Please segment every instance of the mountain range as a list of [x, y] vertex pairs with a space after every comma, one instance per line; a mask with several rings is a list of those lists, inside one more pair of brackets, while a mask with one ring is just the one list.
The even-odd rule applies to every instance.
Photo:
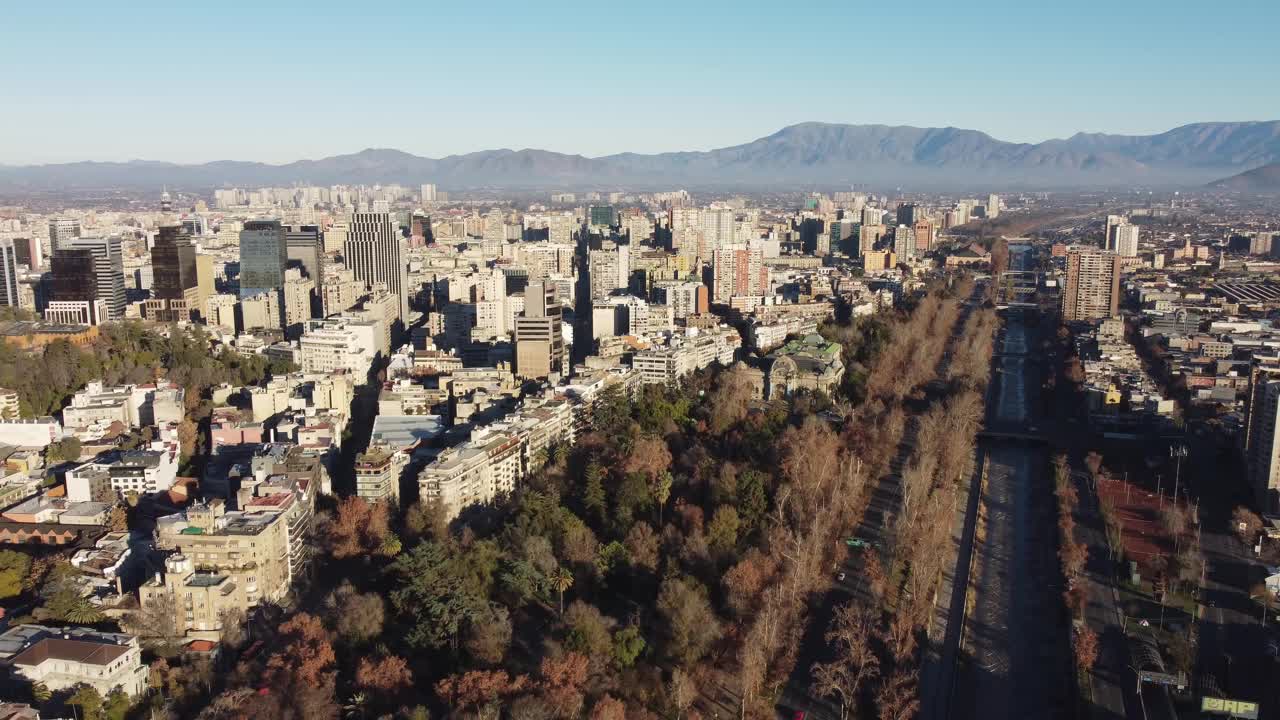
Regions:
[[744, 144], [710, 150], [648, 154], [625, 153], [593, 158], [534, 149], [484, 151], [433, 159], [391, 149], [367, 149], [356, 153], [277, 165], [243, 161], [178, 164], [158, 161], [92, 162], [0, 167], [0, 188], [11, 191], [65, 189], [170, 187], [191, 190], [228, 186], [311, 184], [435, 183], [443, 189], [481, 188], [524, 189], [584, 187], [740, 187], [902, 185], [923, 188], [1039, 187], [1054, 188], [1140, 185], [1173, 187], [1198, 185], [1280, 161], [1280, 121], [1198, 123], [1147, 136], [1078, 133], [1071, 137], [1032, 144], [1001, 141], [977, 130], [804, 122]]
[[1210, 184], [1212, 188], [1253, 193], [1273, 193], [1280, 192], [1280, 163], [1272, 163], [1222, 179]]

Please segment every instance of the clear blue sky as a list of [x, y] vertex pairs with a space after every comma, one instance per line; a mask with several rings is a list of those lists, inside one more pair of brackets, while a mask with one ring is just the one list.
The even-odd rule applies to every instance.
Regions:
[[635, 2], [297, 2], [72, 2], [8, 2], [0, 32], [0, 164], [139, 158], [191, 162], [225, 158], [282, 162], [388, 146], [431, 157], [497, 147], [533, 147], [588, 155], [710, 148], [750, 141], [794, 122], [811, 121], [973, 127], [1005, 140], [1037, 141], [1081, 131], [1151, 133], [1195, 121], [1280, 119], [1280, 58], [1275, 41], [1280, 5], [1276, 0], [1232, 0], [1208, 4], [1179, 0], [904, 2], [725, 2], [700, 0]]

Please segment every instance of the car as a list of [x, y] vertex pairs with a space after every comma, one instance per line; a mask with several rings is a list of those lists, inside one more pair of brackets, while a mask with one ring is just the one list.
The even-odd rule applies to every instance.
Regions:
[[805, 711], [796, 711], [793, 716], [793, 720], [805, 720], [806, 716], [807, 715]]
[[874, 544], [866, 540], [850, 537], [845, 540], [846, 545], [853, 548], [873, 548]]
[[844, 581], [846, 578], [846, 573], [842, 571], [838, 573], [837, 577], [838, 581]]

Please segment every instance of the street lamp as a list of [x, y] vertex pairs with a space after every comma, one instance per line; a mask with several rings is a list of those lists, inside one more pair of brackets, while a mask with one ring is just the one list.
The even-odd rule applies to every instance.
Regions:
[[1170, 455], [1176, 459], [1176, 468], [1174, 497], [1175, 503], [1178, 492], [1178, 486], [1180, 479], [1180, 467], [1182, 459], [1188, 456], [1188, 449], [1186, 445], [1181, 443], [1176, 443], [1170, 447]]

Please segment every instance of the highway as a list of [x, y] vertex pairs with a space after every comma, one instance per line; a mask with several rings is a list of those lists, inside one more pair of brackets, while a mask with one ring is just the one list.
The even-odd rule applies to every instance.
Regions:
[[[970, 612], [964, 618], [962, 657], [947, 718], [1054, 718], [1069, 717], [1071, 661], [1057, 569], [1056, 508], [1044, 451], [1032, 445], [989, 437], [982, 442], [986, 463], [986, 484], [981, 497], [984, 516], [974, 547], [973, 576], [974, 598]], [[1033, 408], [1039, 385], [1035, 354], [1036, 328], [1027, 327], [1019, 313], [1007, 313], [998, 347], [987, 429], [1036, 432]], [[1017, 245], [1010, 247], [1010, 268], [1017, 271], [1031, 268], [1033, 247]]]

